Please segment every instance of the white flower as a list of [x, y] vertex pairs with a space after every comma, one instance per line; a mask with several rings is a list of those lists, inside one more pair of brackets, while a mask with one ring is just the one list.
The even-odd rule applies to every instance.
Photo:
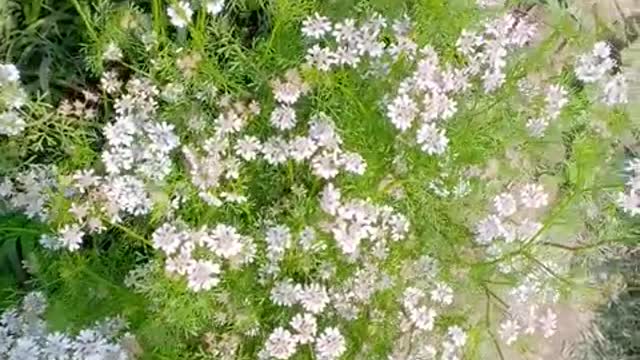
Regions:
[[453, 326], [449, 327], [447, 332], [450, 339], [452, 343], [453, 344], [457, 347], [462, 347], [466, 344], [467, 336], [464, 330], [458, 326]]
[[606, 59], [611, 57], [611, 48], [608, 43], [604, 41], [600, 41], [595, 44], [592, 50], [592, 55], [602, 59]]
[[361, 175], [365, 174], [366, 168], [366, 163], [364, 159], [360, 154], [352, 152], [348, 152], [341, 155], [341, 159], [342, 165], [345, 170], [354, 174]]
[[211, 234], [211, 238], [215, 244], [214, 251], [218, 256], [229, 259], [241, 253], [243, 246], [242, 237], [234, 227], [229, 226], [222, 224], [218, 224]]
[[399, 94], [387, 107], [387, 115], [395, 127], [401, 131], [405, 131], [411, 127], [418, 111], [417, 103], [407, 94]]
[[544, 189], [540, 184], [525, 184], [520, 191], [520, 202], [526, 207], [535, 209], [543, 207], [548, 205], [548, 195], [544, 191]]
[[355, 20], [351, 18], [347, 18], [340, 22], [335, 24], [332, 34], [335, 38], [336, 42], [343, 44], [354, 44], [359, 36], [359, 32], [356, 27]]
[[508, 319], [504, 321], [500, 324], [499, 335], [507, 345], [513, 344], [517, 339], [520, 333], [521, 328], [517, 320]]
[[443, 283], [437, 283], [435, 288], [430, 292], [431, 298], [432, 301], [446, 305], [451, 305], [453, 302], [453, 290], [447, 285]]
[[307, 50], [307, 54], [305, 55], [305, 59], [308, 65], [316, 68], [321, 71], [330, 71], [331, 66], [335, 64], [334, 59], [334, 55], [330, 48], [326, 47], [322, 47], [316, 43], [315, 45]]
[[297, 337], [292, 335], [289, 331], [282, 328], [283, 327], [278, 327], [269, 336], [265, 345], [265, 349], [269, 356], [278, 359], [284, 360], [289, 358], [296, 352], [297, 344]]
[[259, 140], [255, 136], [246, 135], [238, 140], [235, 146], [235, 151], [238, 156], [246, 161], [255, 160], [260, 152], [262, 151], [262, 146]]
[[145, 128], [146, 134], [150, 141], [149, 148], [154, 151], [158, 151], [163, 154], [167, 154], [179, 146], [180, 142], [179, 137], [174, 133], [175, 129], [174, 125], [164, 122], [160, 123], [149, 123]]
[[314, 284], [306, 285], [300, 293], [298, 299], [302, 306], [308, 311], [314, 314], [318, 314], [322, 312], [330, 300], [328, 295], [324, 286], [316, 283], [312, 283]]
[[266, 141], [263, 145], [262, 150], [264, 157], [266, 162], [272, 165], [276, 165], [284, 163], [287, 161], [289, 153], [288, 150], [288, 144], [283, 138], [278, 136], [274, 136]]
[[603, 93], [603, 100], [606, 105], [611, 106], [628, 103], [628, 88], [625, 76], [621, 73], [614, 76], [604, 84]]
[[174, 5], [168, 7], [167, 12], [170, 19], [171, 24], [179, 28], [183, 28], [187, 26], [191, 21], [193, 15], [193, 11], [190, 4], [186, 1], [179, 1]]
[[225, 0], [210, 0], [205, 3], [206, 10], [207, 12], [208, 13], [214, 16], [219, 14], [223, 11], [225, 3]]
[[301, 162], [308, 159], [312, 157], [317, 149], [318, 148], [315, 142], [309, 137], [301, 136], [297, 136], [290, 141], [289, 146], [289, 156], [296, 161]]
[[104, 51], [102, 56], [104, 60], [111, 61], [118, 61], [122, 59], [123, 55], [122, 51], [114, 42], [110, 42]]
[[567, 97], [568, 93], [566, 89], [559, 85], [551, 85], [547, 90], [547, 94], [545, 98], [546, 108], [545, 108], [548, 118], [555, 119], [559, 116], [561, 111], [564, 107], [569, 101]]
[[0, 64], [0, 85], [5, 85], [9, 84], [16, 83], [20, 80], [20, 73], [16, 66], [12, 64]]
[[545, 315], [539, 319], [539, 325], [544, 337], [548, 338], [554, 335], [557, 329], [557, 316], [549, 307]]
[[104, 91], [109, 94], [114, 94], [118, 92], [123, 85], [121, 81], [119, 80], [117, 72], [113, 70], [104, 72], [100, 80], [101, 86]]
[[335, 151], [324, 151], [318, 154], [313, 157], [312, 162], [312, 170], [313, 174], [323, 179], [328, 180], [333, 178], [337, 176], [339, 172], [340, 161], [339, 160], [339, 154]]
[[183, 242], [185, 239], [186, 241], [184, 234], [178, 230], [173, 224], [166, 223], [154, 231], [152, 235], [152, 244], [155, 249], [161, 250], [168, 255], [174, 254]]
[[304, 314], [298, 314], [291, 320], [290, 325], [297, 333], [297, 341], [301, 344], [305, 344], [314, 342], [317, 330], [317, 325], [316, 318], [312, 314], [306, 313]]
[[213, 261], [194, 261], [188, 275], [188, 287], [192, 290], [197, 292], [200, 291], [206, 291], [216, 286], [220, 280], [218, 276], [221, 271], [220, 265], [212, 262]]
[[81, 229], [80, 225], [76, 224], [72, 225], [65, 225], [59, 232], [59, 238], [62, 245], [70, 251], [74, 251], [79, 249], [82, 243], [85, 233]]
[[340, 202], [341, 196], [340, 190], [333, 185], [333, 183], [327, 183], [324, 188], [321, 194], [320, 205], [321, 209], [326, 213], [332, 215], [337, 215], [337, 211], [341, 204]]
[[285, 250], [291, 248], [292, 238], [289, 228], [284, 225], [278, 225], [267, 229], [266, 235], [266, 240], [268, 247], [269, 252], [276, 253], [284, 253]]
[[341, 334], [338, 329], [334, 327], [326, 328], [316, 341], [315, 349], [318, 360], [334, 360], [339, 358], [346, 350], [346, 344], [344, 338]]
[[271, 124], [276, 128], [280, 130], [289, 130], [294, 128], [297, 122], [295, 110], [287, 105], [281, 105], [276, 107], [271, 114], [270, 119]]
[[422, 125], [418, 131], [417, 136], [417, 142], [421, 145], [421, 149], [430, 155], [439, 155], [443, 154], [446, 150], [448, 145], [449, 140], [446, 136], [444, 130], [437, 128], [435, 124], [431, 123], [427, 123]]
[[409, 317], [413, 324], [419, 329], [425, 331], [429, 331], [433, 330], [435, 318], [438, 314], [432, 308], [428, 308], [425, 306], [419, 306], [421, 307], [413, 308], [409, 309]]
[[15, 136], [23, 132], [26, 127], [26, 123], [22, 117], [18, 113], [14, 111], [7, 111], [0, 114], [0, 135]]
[[530, 136], [537, 138], [543, 137], [546, 130], [549, 124], [549, 120], [545, 117], [538, 117], [536, 118], [531, 118], [527, 120], [526, 127]]
[[280, 103], [288, 105], [292, 105], [305, 93], [309, 90], [309, 87], [301, 78], [297, 70], [291, 69], [286, 72], [284, 81], [277, 79], [271, 82], [272, 89], [275, 99]]
[[493, 201], [494, 206], [499, 216], [506, 217], [513, 215], [517, 210], [517, 203], [515, 198], [512, 194], [508, 193], [503, 193], [496, 196]]
[[303, 21], [302, 32], [307, 37], [315, 39], [320, 39], [332, 30], [332, 25], [328, 18], [320, 15], [316, 11], [312, 16], [308, 17]]
[[475, 240], [478, 244], [483, 245], [489, 244], [494, 240], [504, 235], [506, 231], [502, 223], [501, 219], [497, 216], [493, 215], [488, 216], [476, 225], [475, 234], [476, 232]]
[[302, 289], [299, 284], [294, 284], [290, 279], [286, 279], [275, 284], [271, 291], [270, 300], [275, 304], [281, 306], [285, 306], [290, 307], [297, 303]]

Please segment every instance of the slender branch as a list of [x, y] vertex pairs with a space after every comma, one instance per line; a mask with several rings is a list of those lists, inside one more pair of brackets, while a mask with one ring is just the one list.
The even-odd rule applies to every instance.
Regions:
[[485, 319], [488, 332], [493, 341], [499, 356], [501, 360], [506, 360], [503, 354], [499, 343], [497, 338], [491, 329], [490, 312], [491, 308], [490, 295], [489, 289], [485, 287], [486, 303], [486, 308]]
[[78, 1], [79, 0], [71, 0], [74, 6], [85, 24], [85, 26], [91, 37], [96, 42], [98, 38], [97, 34], [93, 28], [88, 16], [85, 12], [83, 8]]

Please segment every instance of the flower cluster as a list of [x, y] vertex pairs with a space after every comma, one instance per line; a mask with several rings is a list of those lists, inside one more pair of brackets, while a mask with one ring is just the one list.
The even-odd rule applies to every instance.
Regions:
[[56, 168], [51, 166], [32, 165], [28, 169], [17, 174], [13, 180], [9, 177], [4, 177], [0, 182], [0, 200], [6, 200], [13, 209], [19, 210], [30, 218], [34, 218], [42, 220], [47, 220], [50, 195], [58, 186], [56, 178], [57, 172]]
[[618, 203], [623, 211], [633, 216], [640, 214], [640, 159], [635, 158], [628, 161], [625, 169], [629, 174], [628, 179], [626, 183], [627, 187], [626, 191], [618, 193]]
[[377, 206], [366, 200], [359, 199], [343, 200], [340, 189], [335, 187], [332, 183], [328, 183], [322, 191], [320, 202], [320, 207], [331, 219], [327, 228], [334, 238], [339, 249], [346, 255], [356, 259], [360, 254], [362, 241], [368, 239], [372, 250], [384, 254], [389, 239], [393, 241], [398, 241], [405, 238], [409, 230], [409, 221], [404, 215], [397, 213], [389, 206]]
[[[568, 103], [568, 92], [562, 85], [551, 85], [543, 88], [532, 82], [524, 79], [519, 82], [519, 90], [525, 100], [524, 105], [524, 112], [530, 115], [526, 123], [526, 128], [530, 136], [538, 138], [543, 137], [548, 126], [554, 121], [558, 119], [563, 109]], [[541, 98], [543, 105], [539, 106]]]
[[507, 59], [509, 52], [522, 47], [531, 41], [535, 33], [535, 26], [524, 18], [509, 14], [502, 17], [486, 23], [484, 32], [480, 33], [464, 30], [456, 43], [457, 49], [468, 61], [468, 66], [461, 68], [456, 68], [450, 64], [441, 64], [438, 53], [430, 46], [426, 46], [415, 53], [415, 69], [410, 76], [402, 81], [396, 95], [387, 105], [387, 116], [398, 130], [405, 132], [413, 127], [414, 121], [419, 120], [416, 140], [423, 151], [430, 155], [442, 155], [447, 149], [449, 141], [442, 126], [445, 121], [453, 117], [458, 112], [458, 103], [455, 98], [471, 88], [471, 78], [480, 75], [487, 93], [495, 91], [505, 82]]
[[27, 125], [25, 120], [19, 109], [27, 102], [27, 96], [20, 83], [20, 73], [16, 66], [12, 64], [4, 64], [0, 63], [0, 135], [15, 136], [23, 132]]
[[197, 230], [189, 229], [186, 225], [179, 223], [166, 223], [156, 229], [152, 236], [152, 244], [154, 248], [163, 252], [166, 257], [165, 270], [170, 275], [185, 276], [190, 289], [196, 292], [208, 290], [218, 285], [222, 268], [220, 264], [224, 259], [233, 267], [238, 267], [253, 261], [256, 251], [255, 244], [251, 238], [240, 234], [234, 227], [222, 224], [218, 224], [214, 229], [203, 227]]
[[557, 316], [551, 307], [559, 300], [559, 292], [554, 283], [554, 277], [560, 276], [564, 273], [558, 266], [551, 262], [545, 260], [543, 269], [532, 272], [509, 292], [507, 302], [509, 306], [504, 319], [500, 324], [499, 335], [507, 345], [511, 345], [522, 335], [532, 335], [538, 332], [545, 338], [553, 336], [557, 329]]
[[134, 359], [138, 350], [135, 338], [130, 334], [126, 332], [127, 324], [120, 318], [109, 318], [97, 323], [93, 326], [79, 331], [76, 335], [59, 331], [50, 332], [43, 318], [47, 305], [46, 297], [41, 292], [31, 292], [25, 296], [20, 307], [7, 309], [0, 317], [0, 359], [28, 359], [32, 360], [59, 359]]
[[316, 13], [304, 20], [302, 30], [303, 35], [315, 44], [307, 50], [306, 59], [307, 65], [324, 72], [336, 67], [356, 67], [365, 59], [375, 60], [385, 54], [385, 45], [380, 38], [383, 30], [386, 26], [386, 19], [379, 14], [375, 13], [365, 21], [359, 24], [353, 18], [347, 18], [334, 24], [325, 16]]
[[575, 66], [575, 73], [578, 79], [586, 83], [596, 83], [602, 91], [601, 99], [606, 105], [611, 106], [628, 103], [626, 77], [621, 73], [616, 71], [616, 62], [613, 57], [611, 46], [605, 42], [598, 42], [594, 46], [591, 52], [581, 55], [578, 59]]
[[[493, 212], [475, 225], [475, 242], [480, 245], [487, 246], [487, 253], [492, 258], [498, 258], [516, 242], [527, 242], [535, 238], [542, 228], [542, 224], [536, 221], [537, 214], [535, 210], [543, 208], [548, 205], [548, 196], [541, 185], [534, 183], [529, 183], [515, 188], [511, 191], [496, 195], [493, 199]], [[500, 239], [504, 242], [496, 243]]]
[[293, 333], [282, 327], [276, 328], [268, 337], [264, 348], [258, 357], [261, 359], [288, 359], [295, 354], [299, 345], [314, 345], [315, 357], [320, 360], [337, 360], [346, 350], [346, 343], [344, 338], [338, 329], [334, 327], [326, 327], [322, 333], [318, 334], [318, 327], [316, 319], [313, 314], [305, 313], [296, 315], [289, 324], [293, 330]]

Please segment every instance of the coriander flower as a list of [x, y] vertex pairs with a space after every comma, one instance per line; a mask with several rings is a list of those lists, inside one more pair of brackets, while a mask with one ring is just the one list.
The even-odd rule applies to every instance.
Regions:
[[4, 111], [0, 116], [0, 135], [15, 136], [23, 132], [26, 127], [26, 123], [22, 117], [17, 112], [13, 111]]
[[220, 265], [212, 262], [213, 261], [194, 261], [188, 275], [188, 287], [192, 290], [196, 292], [209, 290], [214, 287], [219, 283], [220, 279], [218, 276], [221, 271]]
[[538, 184], [526, 184], [520, 191], [520, 201], [525, 207], [535, 209], [543, 207], [548, 205], [548, 195], [544, 192], [544, 188]]
[[539, 325], [544, 337], [548, 338], [554, 335], [557, 329], [557, 316], [549, 307], [545, 315], [539, 319]]
[[297, 136], [289, 141], [289, 156], [294, 160], [300, 162], [307, 160], [312, 157], [315, 153], [318, 147], [316, 143], [309, 137], [301, 136]]
[[514, 214], [517, 210], [517, 203], [515, 198], [512, 194], [508, 193], [501, 193], [494, 198], [493, 203], [497, 213], [503, 217], [508, 217]]
[[297, 122], [295, 110], [287, 105], [282, 106], [282, 105], [275, 108], [271, 114], [270, 119], [271, 125], [280, 130], [290, 130], [294, 128]]
[[465, 332], [461, 327], [457, 326], [452, 326], [448, 328], [447, 333], [453, 345], [459, 348], [464, 346], [466, 343], [467, 338], [467, 334]]
[[507, 345], [513, 344], [518, 338], [520, 333], [521, 327], [517, 320], [508, 319], [508, 320], [503, 321], [500, 325], [499, 333], [500, 337], [504, 340]]
[[271, 291], [270, 300], [275, 304], [281, 306], [285, 306], [289, 307], [294, 305], [298, 300], [300, 294], [302, 290], [300, 284], [294, 284], [290, 279], [286, 279], [275, 284]]
[[0, 64], [0, 87], [8, 84], [17, 83], [20, 79], [20, 73], [16, 66], [12, 64]]
[[322, 47], [316, 43], [314, 46], [308, 49], [305, 58], [308, 66], [314, 67], [321, 71], [325, 72], [330, 70], [331, 66], [335, 64], [334, 59], [334, 55], [332, 51], [327, 47]]
[[412, 323], [419, 329], [425, 331], [429, 331], [433, 330], [435, 322], [435, 318], [437, 314], [434, 309], [423, 306], [409, 309], [409, 317]]
[[171, 24], [178, 28], [185, 28], [191, 21], [193, 15], [193, 11], [190, 4], [186, 1], [180, 1], [173, 5], [168, 7], [167, 12], [170, 19]]
[[405, 94], [401, 94], [392, 101], [392, 103], [387, 106], [387, 115], [391, 120], [391, 121], [396, 128], [404, 132], [410, 128], [417, 114], [418, 110], [417, 104], [413, 101], [409, 95]]
[[290, 325], [296, 332], [297, 341], [301, 344], [305, 344], [314, 342], [317, 331], [317, 324], [316, 319], [313, 314], [306, 313], [304, 314], [298, 314], [291, 320]]
[[207, 13], [211, 14], [211, 15], [215, 16], [221, 13], [224, 9], [225, 4], [225, 0], [208, 0], [210, 1], [206, 1], [205, 6]]
[[434, 289], [430, 292], [431, 300], [437, 303], [447, 305], [451, 305], [453, 302], [453, 290], [447, 285], [443, 283], [437, 283]]
[[82, 244], [85, 233], [78, 224], [70, 225], [66, 224], [59, 232], [59, 238], [62, 245], [69, 250], [72, 251], [78, 250]]
[[316, 283], [315, 283], [304, 286], [303, 290], [299, 293], [298, 300], [304, 309], [314, 314], [318, 314], [322, 312], [330, 300], [325, 287]]
[[418, 131], [417, 136], [417, 142], [421, 145], [421, 149], [425, 152], [430, 155], [442, 155], [446, 151], [449, 141], [445, 134], [444, 130], [437, 128], [435, 124], [427, 123], [422, 125]]
[[262, 150], [262, 145], [257, 137], [247, 135], [237, 140], [234, 150], [237, 156], [241, 158], [246, 161], [250, 161], [255, 160]]
[[625, 76], [621, 73], [614, 76], [604, 84], [603, 93], [603, 100], [606, 105], [611, 106], [628, 103], [628, 87]]
[[166, 223], [154, 231], [152, 235], [152, 244], [155, 249], [162, 250], [165, 254], [170, 255], [174, 254], [183, 242], [186, 240], [184, 234], [177, 229], [173, 224]]
[[328, 18], [320, 15], [316, 12], [311, 16], [308, 17], [303, 21], [302, 32], [307, 37], [315, 39], [320, 39], [332, 30], [332, 25]]
[[114, 42], [110, 42], [107, 46], [103, 53], [102, 57], [104, 60], [111, 61], [118, 61], [122, 59], [123, 55], [122, 51]]
[[334, 360], [339, 358], [346, 350], [346, 343], [344, 338], [341, 334], [338, 329], [334, 327], [330, 327], [325, 329], [323, 333], [316, 339], [315, 349], [318, 360]]
[[297, 337], [292, 335], [289, 331], [281, 327], [277, 327], [269, 336], [265, 345], [265, 349], [268, 355], [276, 359], [285, 360], [291, 357], [296, 352], [297, 344]]

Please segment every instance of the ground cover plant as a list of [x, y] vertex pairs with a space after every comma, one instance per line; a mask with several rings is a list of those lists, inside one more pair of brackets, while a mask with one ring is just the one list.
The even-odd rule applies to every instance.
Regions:
[[[581, 330], [613, 332], [607, 305], [636, 295], [625, 288], [636, 283], [637, 223], [640, 206], [640, 161], [637, 157], [637, 123], [628, 111], [629, 97], [620, 44], [605, 26], [588, 33], [561, 2], [477, 0], [362, 1], [276, 0], [146, 1], [73, 0], [61, 2], [4, 2], [5, 61], [0, 66], [0, 231], [2, 250], [0, 359], [523, 359], [637, 355], [631, 321], [622, 333], [582, 344]], [[624, 311], [637, 313], [637, 301], [624, 301]]]

